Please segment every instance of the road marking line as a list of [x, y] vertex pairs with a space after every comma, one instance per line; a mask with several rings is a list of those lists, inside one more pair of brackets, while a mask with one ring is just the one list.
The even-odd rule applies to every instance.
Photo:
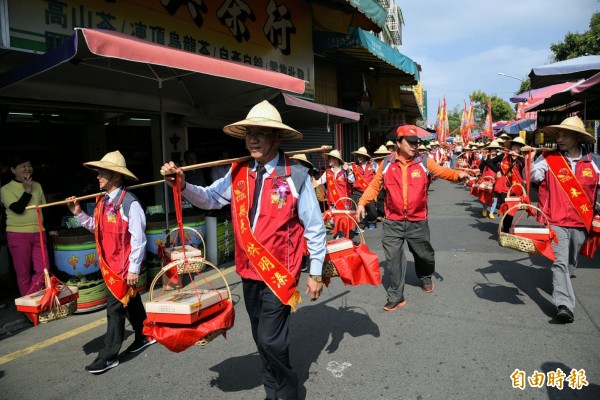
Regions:
[[[0, 357], [0, 366], [16, 359], [32, 353], [57, 343], [61, 342], [79, 334], [83, 333], [96, 327], [105, 324], [108, 318], [104, 317], [100, 319], [87, 324], [80, 327], [41, 342], [20, 350], [16, 351], [5, 356]], [[226, 268], [222, 273], [225, 276], [235, 271], [235, 265]], [[212, 281], [220, 277], [216, 271], [214, 275], [206, 278], [207, 281]]]
[[104, 324], [107, 322], [107, 318], [105, 317], [65, 333], [46, 340], [23, 349], [14, 352], [0, 358], [0, 365], [4, 364], [49, 346], [68, 339], [74, 336]]

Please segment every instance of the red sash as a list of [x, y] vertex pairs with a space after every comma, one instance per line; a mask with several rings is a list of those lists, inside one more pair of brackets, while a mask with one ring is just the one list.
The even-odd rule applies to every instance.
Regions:
[[[95, 234], [98, 260], [102, 275], [107, 287], [117, 300], [118, 300], [126, 307], [131, 297], [135, 297], [137, 292], [134, 288], [128, 285], [125, 279], [113, 272], [109, 265], [106, 262], [104, 258], [99, 238], [99, 232], [100, 220], [104, 215], [104, 207], [105, 197], [102, 197], [97, 204], [94, 213]], [[116, 205], [119, 206], [125, 193], [124, 189], [122, 194]]]
[[341, 198], [346, 196], [341, 196], [337, 188], [337, 184], [336, 183], [334, 174], [332, 170], [328, 169], [327, 171], [326, 169], [326, 176], [327, 188], [328, 192], [331, 197], [331, 201], [334, 206], [338, 204], [338, 202]]
[[258, 241], [252, 232], [248, 214], [250, 207], [250, 195], [248, 181], [248, 162], [243, 163], [233, 163], [231, 172], [232, 188], [245, 188], [244, 190], [232, 189], [232, 211], [237, 214], [232, 216], [238, 223], [241, 243], [241, 247], [246, 254], [251, 264], [264, 282], [279, 299], [284, 304], [291, 306], [294, 312], [296, 304], [302, 302], [295, 278], [285, 266]]
[[558, 183], [584, 223], [588, 232], [590, 231], [593, 217], [593, 207], [591, 202], [563, 156], [557, 152], [545, 154], [545, 157], [550, 171]]
[[365, 191], [369, 184], [365, 181], [362, 168], [354, 163], [351, 164], [352, 168], [355, 179], [355, 181], [359, 184], [362, 189], [363, 193]]

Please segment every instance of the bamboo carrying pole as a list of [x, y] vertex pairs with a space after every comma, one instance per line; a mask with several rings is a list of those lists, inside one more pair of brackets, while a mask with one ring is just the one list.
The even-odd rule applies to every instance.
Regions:
[[[235, 162], [241, 162], [251, 160], [252, 158], [250, 155], [241, 157], [216, 161], [192, 165], [179, 167], [180, 170], [186, 171], [216, 166], [231, 164]], [[330, 150], [333, 148], [325, 145], [320, 147], [311, 149], [291, 151], [285, 152], [286, 155], [290, 155], [311, 153]], [[172, 170], [169, 174], [161, 170], [161, 175], [170, 175], [176, 172]]]
[[[253, 157], [250, 156], [246, 156], [237, 158], [221, 160], [179, 167], [184, 171], [230, 164], [249, 160]], [[39, 205], [26, 206], [26, 210], [40, 208], [44, 208], [52, 206], [68, 204], [76, 200], [79, 201], [90, 199], [105, 195], [105, 191], [93, 194], [77, 197], [72, 200], [65, 200]], [[288, 155], [303, 154], [331, 150], [332, 146], [323, 146], [310, 149], [285, 152]], [[131, 190], [163, 183], [165, 183], [164, 179], [125, 187], [127, 190]], [[161, 170], [161, 175], [167, 175]]]

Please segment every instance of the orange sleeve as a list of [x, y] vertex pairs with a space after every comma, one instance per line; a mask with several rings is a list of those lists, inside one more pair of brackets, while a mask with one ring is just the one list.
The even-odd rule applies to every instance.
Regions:
[[458, 182], [458, 177], [460, 172], [451, 168], [444, 167], [435, 162], [431, 157], [428, 157], [426, 166], [429, 171], [434, 175], [442, 179], [447, 180], [454, 182]]
[[363, 194], [359, 200], [358, 204], [364, 206], [369, 203], [377, 199], [377, 197], [381, 189], [383, 181], [383, 172], [382, 168], [378, 168], [377, 172]]

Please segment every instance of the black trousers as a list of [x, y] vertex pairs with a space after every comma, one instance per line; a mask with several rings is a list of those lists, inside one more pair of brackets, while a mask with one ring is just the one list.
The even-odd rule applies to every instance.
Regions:
[[[506, 214], [504, 217], [501, 229], [502, 232], [507, 233], [508, 233], [513, 221], [513, 216]], [[507, 196], [507, 193], [502, 193], [499, 195], [497, 207], [499, 209], [502, 204], [504, 204]]]
[[245, 305], [251, 322], [252, 334], [262, 361], [263, 373], [263, 381], [267, 398], [274, 399], [296, 400], [298, 396], [298, 383], [297, 376], [290, 365], [289, 352], [290, 339], [289, 334], [289, 319], [291, 307], [283, 304], [262, 281], [243, 279], [243, 289]]
[[127, 318], [133, 327], [135, 334], [135, 340], [141, 340], [144, 336], [142, 332], [143, 327], [143, 323], [146, 318], [146, 313], [141, 298], [139, 294], [132, 298], [126, 307], [109, 292], [107, 303], [107, 329], [104, 346], [100, 351], [98, 357], [104, 360], [111, 360], [117, 357], [121, 348], [124, 337], [125, 329], [125, 319]]
[[[361, 228], [364, 228], [365, 224], [375, 224], [377, 221], [377, 203], [374, 201], [369, 203], [365, 207], [366, 215], [364, 220], [359, 222]], [[353, 189], [351, 197], [357, 205], [359, 200], [364, 193]]]
[[390, 276], [390, 286], [387, 291], [388, 295], [388, 301], [397, 301], [404, 298], [404, 291], [407, 262], [403, 247], [406, 240], [409, 250], [413, 255], [415, 263], [415, 271], [418, 278], [422, 280], [432, 276], [435, 271], [435, 253], [430, 242], [430, 232], [427, 220], [414, 222], [406, 221], [394, 221], [385, 219], [383, 225], [383, 233], [382, 242], [385, 255]]

